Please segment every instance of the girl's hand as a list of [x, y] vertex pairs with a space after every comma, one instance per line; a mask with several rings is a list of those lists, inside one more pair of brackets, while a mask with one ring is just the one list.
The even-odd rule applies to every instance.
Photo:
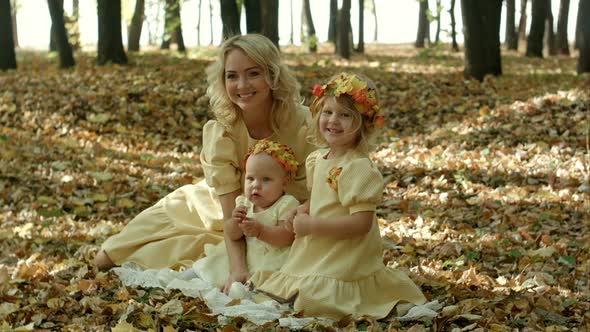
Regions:
[[253, 219], [249, 218], [245, 218], [240, 224], [240, 228], [245, 236], [252, 237], [259, 237], [262, 232], [263, 232], [264, 226], [264, 225]]
[[239, 271], [241, 272], [236, 272], [230, 273], [230, 274], [224, 285], [222, 289], [222, 292], [227, 295], [228, 294], [232, 284], [235, 282], [239, 282], [243, 284], [250, 278], [250, 273], [247, 271]]
[[310, 216], [307, 214], [300, 213], [295, 216], [295, 217], [293, 221], [293, 230], [297, 237], [300, 237], [308, 235], [311, 233], [311, 224], [312, 220]]

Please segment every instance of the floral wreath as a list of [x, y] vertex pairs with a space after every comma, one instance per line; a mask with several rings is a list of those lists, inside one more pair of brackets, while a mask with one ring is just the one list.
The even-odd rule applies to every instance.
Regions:
[[312, 104], [316, 102], [323, 96], [333, 96], [338, 97], [345, 94], [351, 96], [354, 102], [355, 109], [373, 125], [376, 127], [382, 127], [384, 123], [384, 119], [380, 114], [380, 109], [377, 103], [376, 93], [375, 89], [368, 87], [367, 81], [354, 74], [343, 72], [323, 85], [316, 84], [313, 88], [312, 94], [316, 97]]
[[254, 145], [250, 148], [243, 161], [244, 168], [246, 167], [246, 163], [248, 159], [251, 155], [256, 155], [264, 152], [268, 154], [280, 164], [284, 168], [286, 172], [293, 176], [296, 174], [299, 164], [296, 159], [293, 150], [289, 147], [283, 144], [272, 141], [267, 139], [264, 139], [259, 141]]

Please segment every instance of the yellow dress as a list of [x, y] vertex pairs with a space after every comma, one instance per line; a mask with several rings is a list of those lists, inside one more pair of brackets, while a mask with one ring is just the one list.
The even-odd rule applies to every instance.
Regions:
[[[364, 235], [342, 240], [325, 236], [311, 236], [297, 237], [292, 245], [290, 254], [285, 264], [278, 272], [260, 271], [253, 275], [252, 280], [257, 289], [280, 298], [289, 300], [294, 298], [294, 310], [303, 311], [305, 316], [327, 317], [338, 319], [350, 314], [355, 317], [366, 315], [381, 318], [386, 317], [396, 304], [401, 301], [420, 304], [426, 300], [420, 290], [404, 273], [385, 266], [382, 260], [382, 245], [378, 226], [375, 220], [370, 231]], [[310, 215], [321, 218], [348, 215], [364, 211], [374, 211], [382, 198], [383, 182], [381, 174], [366, 155], [353, 151], [339, 158], [325, 159], [328, 149], [322, 149], [310, 154], [306, 164], [308, 179], [308, 184], [312, 183], [310, 204]]]
[[[283, 265], [289, 253], [290, 246], [284, 247], [276, 247], [254, 237], [246, 237], [246, 262], [250, 273], [261, 270], [277, 271]], [[192, 266], [198, 275], [202, 279], [219, 288], [222, 287], [229, 276], [229, 260], [224, 242], [216, 245], [206, 244], [204, 250], [206, 256], [198, 260]], [[254, 213], [252, 204], [248, 209], [248, 217], [252, 218], [265, 225], [272, 226], [277, 226], [280, 220], [285, 220], [285, 215], [291, 210], [297, 207], [299, 203], [292, 195], [285, 194], [270, 207], [263, 211]], [[236, 197], [236, 206], [242, 205], [249, 206], [245, 203], [248, 200], [243, 196]]]
[[[243, 189], [243, 159], [249, 148], [258, 141], [250, 137], [248, 130], [243, 121], [239, 118], [230, 129], [215, 120], [208, 121], [203, 129], [203, 146], [200, 156], [205, 178], [196, 184], [186, 185], [167, 195], [154, 205], [141, 212], [124, 227], [121, 232], [110, 237], [103, 243], [102, 247], [114, 263], [119, 265], [125, 262], [133, 262], [143, 268], [152, 268], [157, 269], [166, 267], [175, 268], [182, 266], [188, 267], [203, 255], [204, 244], [216, 244], [223, 241], [223, 214], [217, 196]], [[279, 125], [280, 131], [267, 138], [287, 145], [292, 148], [298, 161], [302, 166], [308, 154], [316, 148], [305, 139], [311, 118], [307, 108], [301, 105], [297, 111], [283, 116]], [[305, 183], [305, 167], [300, 167], [297, 174], [287, 188], [287, 192], [299, 200], [306, 200], [309, 196]]]

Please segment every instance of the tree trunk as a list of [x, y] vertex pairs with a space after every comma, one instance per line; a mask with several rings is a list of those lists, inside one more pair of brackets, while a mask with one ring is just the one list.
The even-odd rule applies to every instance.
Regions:
[[543, 58], [543, 41], [545, 25], [545, 21], [547, 17], [548, 9], [546, 0], [532, 0], [532, 14], [531, 25], [527, 41], [526, 56], [531, 57], [536, 57]]
[[507, 7], [506, 18], [506, 24], [505, 39], [506, 45], [509, 50], [518, 50], [518, 37], [516, 33], [515, 20], [515, 0], [506, 0]]
[[161, 49], [169, 49], [172, 42], [176, 42], [178, 51], [185, 52], [186, 50], [184, 43], [182, 32], [182, 27], [180, 13], [180, 4], [179, 0], [166, 0], [165, 13], [165, 25], [164, 34], [161, 46]]
[[[578, 39], [579, 55], [577, 70], [578, 74], [586, 73], [590, 72], [590, 19], [578, 20], [579, 41]], [[578, 17], [583, 17], [590, 18], [590, 0], [580, 0], [578, 10]]]
[[60, 61], [60, 68], [66, 68], [73, 67], [75, 63], [72, 53], [72, 49], [69, 43], [65, 26], [64, 18], [63, 7], [59, 0], [47, 0], [50, 14], [55, 33], [54, 35], [59, 55]]
[[450, 16], [451, 20], [451, 28], [452, 46], [452, 50], [456, 52], [459, 51], [458, 42], [457, 44], [456, 37], [456, 31], [455, 10], [455, 0], [451, 0], [451, 3], [449, 11]]
[[570, 0], [561, 0], [560, 5], [558, 17], [557, 29], [556, 44], [557, 50], [559, 54], [568, 55], [570, 54], [569, 47], [568, 35], [567, 31]]
[[[49, 50], [52, 52], [57, 51], [57, 44], [55, 35], [56, 33], [56, 27], [52, 24], [50, 28], [50, 39]], [[58, 3], [62, 10], [63, 12], [63, 0], [59, 0]]]
[[209, 0], [209, 11], [210, 33], [210, 41], [209, 45], [212, 45], [213, 43], [213, 9], [212, 5], [211, 0]]
[[341, 9], [338, 11], [337, 20], [337, 28], [336, 32], [337, 40], [336, 47], [338, 55], [345, 59], [350, 59], [351, 55], [350, 30], [350, 18], [351, 0], [343, 0]]
[[[578, 10], [576, 22], [575, 36], [574, 45], [574, 49], [579, 49], [579, 45], [581, 36], [580, 36], [582, 28], [582, 12], [579, 10]], [[579, 3], [579, 7], [581, 4], [582, 3]]]
[[365, 49], [364, 40], [364, 0], [359, 0], [359, 29], [358, 44], [356, 50], [356, 51], [360, 53], [364, 53], [364, 47]]
[[221, 14], [223, 29], [223, 39], [225, 40], [235, 35], [241, 35], [240, 22], [240, 17], [237, 5], [235, 0], [220, 0], [221, 8]]
[[551, 0], [547, 0], [547, 16], [545, 22], [545, 42], [547, 45], [548, 50], [548, 54], [552, 56], [557, 54], [557, 50], [555, 40], [555, 34], [553, 26], [554, 26], [554, 18], [552, 13], [551, 4]]
[[335, 43], [337, 43], [336, 38], [337, 38], [336, 34], [337, 26], [338, 4], [338, 0], [330, 0], [330, 13], [329, 22], [328, 37], [328, 41]]
[[425, 47], [425, 41], [429, 35], [429, 23], [427, 15], [428, 7], [428, 0], [420, 0], [419, 12], [418, 29], [417, 36], [415, 44], [415, 47], [420, 48]]
[[201, 44], [200, 36], [201, 28], [201, 16], [202, 0], [199, 0], [198, 3], [198, 17], [196, 31], [197, 29], [197, 46], [200, 46]]
[[0, 70], [15, 69], [17, 68], [13, 37], [11, 17], [11, 5], [10, 0], [0, 0]]
[[260, 0], [262, 20], [262, 34], [269, 38], [278, 48], [279, 45], [278, 17], [279, 9], [279, 4], [278, 0]]
[[128, 40], [128, 51], [140, 51], [140, 40], [142, 27], [144, 19], [145, 0], [136, 0], [134, 13], [129, 27]]
[[435, 40], [435, 44], [438, 44], [440, 41], [441, 21], [441, 15], [442, 5], [440, 0], [436, 0], [436, 4], [437, 8], [436, 9], [437, 15], [435, 19], [436, 19], [436, 27]]
[[464, 76], [467, 78], [474, 78], [482, 81], [487, 74], [498, 75], [502, 74], [500, 50], [500, 24], [501, 18], [502, 0], [461, 0], [462, 17], [464, 25], [465, 47], [465, 63]]
[[[71, 47], [73, 51], [80, 49], [81, 45], [80, 37], [79, 20], [79, 0], [72, 0], [72, 15], [68, 18], [64, 13], [64, 20], [66, 20], [66, 30], [68, 34], [68, 39]], [[69, 19], [69, 24], [68, 20]]]
[[108, 63], [125, 64], [127, 63], [127, 57], [124, 50], [122, 42], [121, 21], [121, 0], [97, 0], [98, 18], [98, 54], [97, 61], [100, 66]]
[[375, 26], [373, 38], [373, 42], [376, 42], [378, 38], [378, 23], [376, 11], [376, 7], [375, 0], [372, 0], [372, 12], [375, 24]]
[[317, 38], [314, 24], [311, 12], [310, 5], [310, 0], [303, 0], [302, 5], [302, 26], [305, 30], [304, 42], [308, 45], [309, 52], [313, 53], [317, 53]]
[[12, 2], [11, 9], [11, 17], [12, 27], [13, 41], [14, 47], [19, 47], [18, 33], [17, 26], [17, 8], [15, 0], [9, 0]]
[[262, 33], [262, 20], [261, 15], [262, 11], [260, 1], [258, 0], [244, 0], [245, 11], [246, 15], [246, 25], [247, 33]]
[[520, 16], [518, 30], [518, 38], [521, 40], [526, 40], [526, 33], [527, 19], [526, 10], [527, 4], [527, 0], [521, 0], [520, 12]]
[[294, 29], [293, 10], [293, 0], [290, 0], [290, 35], [289, 44], [292, 45], [293, 45], [294, 41]]

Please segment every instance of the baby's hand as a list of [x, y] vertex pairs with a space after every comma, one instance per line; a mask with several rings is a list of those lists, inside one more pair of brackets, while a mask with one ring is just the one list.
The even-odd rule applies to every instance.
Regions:
[[298, 213], [295, 217], [293, 221], [293, 230], [297, 237], [301, 237], [307, 235], [311, 233], [311, 219], [309, 215], [308, 214]]
[[252, 237], [259, 237], [262, 232], [264, 228], [264, 225], [253, 219], [249, 218], [245, 218], [241, 223], [240, 225], [240, 229], [241, 229], [245, 236]]
[[232, 217], [233, 222], [237, 225], [241, 224], [246, 217], [247, 213], [247, 209], [245, 206], [239, 205], [241, 206], [238, 206], [233, 210]]

